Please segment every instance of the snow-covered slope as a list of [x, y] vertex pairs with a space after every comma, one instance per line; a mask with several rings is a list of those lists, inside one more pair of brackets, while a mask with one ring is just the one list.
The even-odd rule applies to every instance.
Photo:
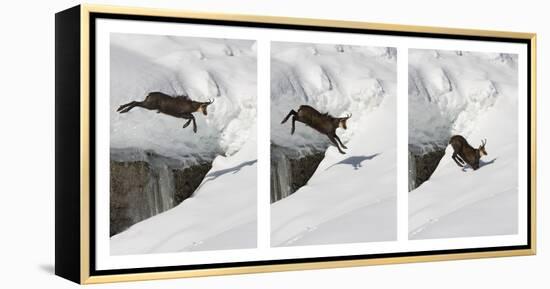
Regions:
[[481, 168], [475, 172], [470, 168], [462, 170], [451, 158], [453, 150], [448, 145], [444, 156], [431, 178], [409, 194], [409, 234], [412, 239], [515, 234], [517, 229], [518, 153], [518, 122], [517, 103], [518, 93], [517, 55], [465, 52], [422, 50], [409, 50], [409, 145], [427, 149], [433, 144], [446, 146], [450, 135], [462, 134], [477, 149], [482, 139], [487, 139], [487, 148], [488, 156], [482, 158]]
[[295, 136], [290, 136], [290, 125], [282, 126], [280, 122], [290, 109], [295, 109], [302, 104], [308, 104], [335, 115], [351, 112], [353, 116], [348, 123], [348, 131], [338, 129], [337, 133], [348, 147], [346, 155], [342, 155], [332, 146], [326, 150], [325, 157], [307, 184], [290, 196], [271, 205], [271, 246], [287, 246], [393, 240], [396, 236], [396, 66], [394, 49], [351, 46], [275, 43], [273, 48], [271, 97], [272, 103], [272, 141], [278, 144], [293, 147], [325, 142], [326, 137], [301, 124], [297, 124]]
[[[123, 34], [113, 33], [111, 37], [111, 68], [110, 98], [111, 110], [111, 148], [126, 148], [131, 147], [152, 151], [171, 158], [186, 159], [193, 155], [212, 156], [218, 153], [230, 155], [239, 150], [246, 140], [256, 117], [256, 97], [257, 67], [255, 45], [255, 41], [198, 38], [148, 35]], [[173, 95], [187, 94], [191, 99], [199, 101], [214, 99], [214, 103], [209, 108], [208, 116], [196, 115], [198, 130], [196, 134], [190, 128], [182, 129], [183, 120], [137, 108], [126, 114], [120, 114], [115, 111], [119, 105], [135, 100], [142, 100], [151, 91], [160, 91]]]
[[251, 248], [256, 246], [256, 221], [257, 163], [255, 127], [244, 147], [237, 153], [229, 157], [219, 156], [214, 160], [212, 168], [193, 195], [174, 208], [136, 224], [125, 231], [112, 237], [110, 249], [112, 255], [156, 253], [167, 252]]

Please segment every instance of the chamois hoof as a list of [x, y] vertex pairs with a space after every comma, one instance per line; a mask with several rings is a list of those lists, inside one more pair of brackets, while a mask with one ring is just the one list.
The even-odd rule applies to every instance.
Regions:
[[348, 149], [346, 146], [342, 145], [341, 144], [342, 148], [347, 149]]

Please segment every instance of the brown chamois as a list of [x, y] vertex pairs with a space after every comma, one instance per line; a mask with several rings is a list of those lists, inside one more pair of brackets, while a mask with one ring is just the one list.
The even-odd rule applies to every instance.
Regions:
[[469, 145], [466, 139], [460, 135], [453, 135], [449, 141], [454, 151], [452, 157], [452, 158], [460, 167], [464, 167], [466, 163], [472, 167], [476, 171], [479, 167], [479, 162], [481, 157], [487, 155], [485, 148], [486, 143], [486, 139], [482, 141], [480, 146], [476, 149]]
[[208, 105], [212, 104], [214, 100], [210, 100], [207, 102], [199, 102], [191, 100], [188, 96], [178, 96], [174, 97], [160, 92], [151, 92], [146, 97], [144, 101], [133, 101], [120, 106], [116, 111], [120, 113], [125, 113], [136, 107], [141, 107], [150, 110], [157, 110], [157, 113], [161, 113], [178, 118], [186, 119], [187, 121], [183, 126], [185, 129], [192, 121], [193, 125], [193, 130], [196, 134], [197, 130], [195, 119], [192, 113], [197, 112], [202, 112], [206, 117], [207, 113], [207, 109]]
[[301, 105], [297, 111], [291, 110], [286, 117], [282, 120], [281, 124], [284, 124], [292, 115], [292, 123], [291, 134], [294, 134], [295, 128], [295, 122], [297, 121], [301, 122], [323, 134], [327, 135], [329, 139], [337, 148], [340, 153], [345, 154], [345, 152], [341, 150], [340, 146], [345, 149], [347, 148], [336, 134], [336, 129], [340, 127], [347, 130], [346, 121], [353, 115], [349, 114], [349, 116], [337, 118], [332, 116], [327, 113], [321, 113], [312, 107], [307, 105]]

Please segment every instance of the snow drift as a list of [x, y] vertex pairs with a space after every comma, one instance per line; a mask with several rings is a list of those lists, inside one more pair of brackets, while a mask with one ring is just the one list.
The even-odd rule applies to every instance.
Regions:
[[[111, 121], [111, 148], [135, 147], [145, 150], [152, 150], [167, 157], [186, 159], [192, 156], [212, 157], [217, 154], [230, 155], [238, 151], [249, 137], [249, 133], [256, 117], [256, 73], [257, 67], [255, 45], [254, 41], [144, 35], [124, 34], [112, 33], [111, 38], [111, 82], [110, 87]], [[135, 100], [142, 100], [151, 91], [160, 91], [173, 95], [188, 95], [192, 100], [205, 101], [210, 98], [216, 101], [210, 106], [208, 116], [196, 115], [198, 130], [196, 134], [190, 129], [182, 129], [183, 120], [137, 108], [126, 114], [115, 113], [119, 105]]]
[[[409, 144], [428, 151], [432, 145], [446, 146], [450, 136], [456, 133], [467, 135], [474, 133], [480, 122], [479, 117], [494, 107], [497, 101], [503, 97], [503, 93], [508, 92], [512, 94], [509, 100], [514, 106], [517, 95], [517, 72], [517, 55], [447, 51], [418, 50], [410, 49], [409, 57]], [[516, 112], [509, 116], [517, 116]]]
[[[421, 50], [409, 49], [409, 147], [429, 152], [434, 146], [447, 147], [444, 156], [428, 181], [409, 193], [409, 234], [412, 239], [476, 236], [487, 235], [515, 234], [517, 230], [518, 150], [518, 115], [517, 110], [518, 84], [517, 55], [491, 53]], [[451, 158], [453, 150], [448, 144], [449, 137], [455, 134], [462, 135], [477, 149], [482, 139], [487, 139], [487, 156], [482, 158], [480, 170], [474, 171], [470, 168], [460, 169]]]
[[333, 146], [326, 148], [325, 157], [307, 184], [291, 195], [271, 205], [271, 246], [286, 246], [392, 240], [396, 238], [396, 114], [396, 61], [395, 49], [352, 46], [285, 43], [273, 43], [272, 49], [271, 108], [271, 135], [273, 143], [298, 150], [313, 146], [325, 148], [327, 143], [326, 137], [300, 123], [296, 123], [296, 133], [290, 136], [290, 124], [280, 125], [281, 121], [290, 109], [296, 109], [303, 104], [308, 104], [323, 112], [328, 112], [335, 116], [352, 113], [347, 130], [338, 129], [337, 133], [348, 148], [345, 155], [340, 154]]

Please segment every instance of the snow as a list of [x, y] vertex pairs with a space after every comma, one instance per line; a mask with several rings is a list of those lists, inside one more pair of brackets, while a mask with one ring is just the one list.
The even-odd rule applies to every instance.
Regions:
[[[111, 153], [113, 157], [134, 159], [146, 152], [151, 152], [175, 163], [208, 159], [213, 160], [212, 167], [192, 196], [173, 208], [136, 224], [127, 230], [112, 237], [110, 241], [110, 254], [116, 255], [186, 251], [235, 249], [256, 247], [257, 167], [256, 114], [257, 74], [256, 49], [254, 41], [197, 38], [112, 33], [111, 38], [111, 76], [110, 91]], [[172, 95], [188, 95], [191, 99], [199, 101], [214, 99], [214, 103], [208, 107], [208, 116], [196, 113], [198, 131], [195, 135], [190, 127], [182, 130], [184, 120], [142, 109], [136, 108], [126, 114], [115, 113], [119, 105], [135, 100], [141, 100], [151, 91], [160, 91]]]
[[[111, 33], [110, 62], [111, 148], [137, 148], [154, 151], [164, 156], [179, 159], [186, 159], [195, 156], [212, 157], [216, 154], [232, 155], [244, 145], [256, 117], [257, 69], [255, 41], [235, 40]], [[198, 131], [195, 135], [190, 127], [182, 130], [183, 120], [143, 109], [135, 108], [127, 114], [118, 114], [115, 109], [122, 104], [136, 100], [143, 100], [148, 92], [159, 91], [172, 95], [188, 95], [192, 100], [200, 101], [215, 100], [208, 108], [209, 115], [196, 114]]]
[[472, 134], [480, 121], [479, 117], [484, 114], [493, 107], [498, 99], [503, 99], [501, 94], [511, 92], [510, 105], [515, 105], [517, 91], [517, 55], [462, 52], [462, 57], [454, 51], [438, 51], [409, 49], [409, 143], [418, 149], [429, 150], [432, 144], [446, 147], [449, 137], [456, 133], [467, 135]]
[[[351, 139], [357, 125], [361, 116], [375, 109], [380, 105], [385, 94], [385, 90], [395, 82], [395, 48], [332, 45], [324, 44], [307, 44], [280, 42], [272, 42], [271, 51], [271, 141], [277, 145], [296, 148], [305, 148], [312, 146], [324, 149], [327, 143], [327, 138], [297, 122], [295, 134], [291, 136], [289, 122], [285, 127], [279, 124], [292, 108], [296, 110], [301, 105], [306, 103], [323, 112], [329, 112], [334, 116], [344, 116], [348, 113], [353, 113], [353, 120], [349, 122], [352, 127], [346, 131], [339, 131], [339, 137], [345, 142]], [[376, 63], [376, 65], [361, 65], [358, 61], [365, 63]], [[384, 83], [387, 79], [393, 83]], [[343, 52], [338, 51], [343, 48]]]
[[395, 240], [396, 236], [396, 104], [396, 72], [395, 49], [352, 46], [285, 43], [273, 43], [272, 53], [271, 110], [272, 142], [292, 148], [322, 144], [327, 137], [297, 122], [295, 135], [290, 136], [290, 124], [280, 125], [281, 121], [290, 109], [296, 109], [302, 104], [307, 104], [337, 116], [347, 113], [354, 113], [348, 121], [348, 130], [338, 129], [337, 133], [348, 148], [343, 156], [332, 145], [326, 150], [325, 157], [307, 184], [291, 195], [271, 205], [271, 246], [287, 246]]
[[[464, 52], [460, 55], [453, 51], [411, 50], [409, 52], [409, 95], [409, 145], [426, 150], [435, 143], [446, 148], [445, 154], [430, 179], [409, 193], [409, 238], [414, 239], [461, 237], [516, 234], [518, 229], [518, 166], [517, 55]], [[471, 168], [461, 169], [451, 158], [453, 151], [447, 144], [449, 137], [455, 134], [462, 134], [471, 145], [477, 148], [482, 140], [486, 138], [488, 156], [481, 157], [481, 168], [474, 172]]]

